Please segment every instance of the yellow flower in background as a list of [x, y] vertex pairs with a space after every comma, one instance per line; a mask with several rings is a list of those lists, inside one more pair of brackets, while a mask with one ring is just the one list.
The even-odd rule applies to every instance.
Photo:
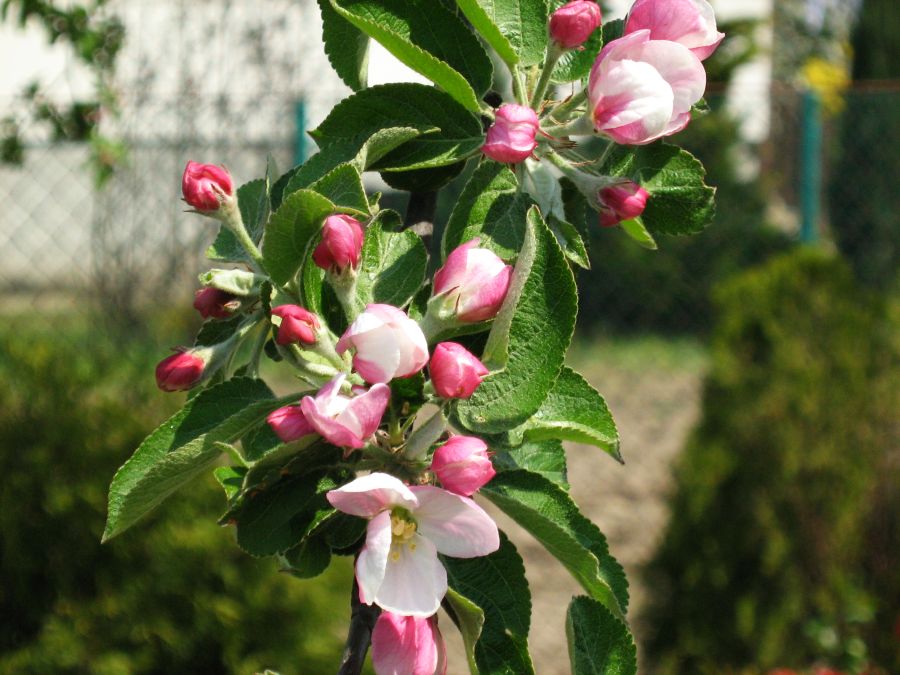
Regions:
[[845, 104], [844, 93], [850, 85], [850, 77], [846, 63], [838, 64], [814, 55], [806, 61], [801, 70], [801, 76], [806, 85], [818, 94], [824, 109], [829, 114], [834, 115], [843, 110]]

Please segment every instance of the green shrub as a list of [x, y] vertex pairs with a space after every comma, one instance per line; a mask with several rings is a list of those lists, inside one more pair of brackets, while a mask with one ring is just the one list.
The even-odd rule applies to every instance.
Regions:
[[670, 524], [647, 577], [658, 601], [646, 617], [649, 628], [648, 651], [663, 673], [761, 672], [778, 666], [801, 668], [820, 662], [858, 673], [869, 660], [894, 673], [900, 669], [894, 632], [900, 596], [896, 566], [900, 516], [897, 489], [900, 479], [895, 422], [899, 402], [896, 312], [889, 316], [887, 302], [861, 290], [843, 262], [816, 250], [800, 250], [732, 280], [716, 296], [721, 315], [713, 336], [712, 364], [704, 392], [703, 417], [677, 466]]
[[23, 330], [21, 318], [7, 318], [0, 339], [0, 378], [13, 387], [0, 387], [0, 579], [0, 673], [125, 673], [253, 673], [270, 666], [285, 674], [336, 671], [349, 607], [347, 592], [352, 572], [349, 559], [312, 583], [273, 573], [272, 562], [254, 560], [235, 547], [230, 532], [217, 526], [212, 517], [225, 506], [218, 488], [206, 480], [165, 506], [144, 526], [101, 547], [108, 484], [115, 470], [152, 427], [175, 407], [172, 399], [154, 389], [152, 371], [161, 348], [147, 344], [113, 344], [88, 332], [88, 328], [53, 324], [53, 333]]

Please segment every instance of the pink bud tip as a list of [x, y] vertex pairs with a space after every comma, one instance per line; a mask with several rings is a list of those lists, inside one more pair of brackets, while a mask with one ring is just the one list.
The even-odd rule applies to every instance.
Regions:
[[448, 302], [454, 303], [456, 311], [456, 318], [463, 322], [477, 322], [493, 318], [499, 311], [507, 294], [512, 276], [512, 268], [490, 250], [477, 247], [479, 239], [474, 239], [459, 246], [449, 254], [443, 267], [436, 272], [434, 278], [433, 292], [435, 296], [446, 295]]
[[280, 440], [286, 443], [296, 440], [302, 437], [315, 432], [314, 428], [307, 420], [299, 405], [293, 405], [279, 408], [268, 415], [266, 421]]
[[339, 273], [349, 268], [355, 268], [359, 263], [364, 234], [360, 222], [347, 215], [336, 214], [327, 217], [323, 226], [321, 242], [314, 251], [312, 256], [315, 264], [322, 269], [335, 271]]
[[184, 200], [197, 211], [204, 212], [213, 212], [218, 210], [222, 201], [227, 198], [233, 196], [233, 184], [231, 176], [224, 167], [209, 164], [205, 164], [189, 161], [184, 170], [182, 181], [182, 189]]
[[625, 35], [642, 30], [650, 30], [650, 39], [676, 42], [690, 49], [699, 59], [704, 60], [714, 52], [725, 36], [717, 30], [716, 20], [713, 8], [707, 0], [636, 0], [628, 14], [625, 27]]
[[551, 16], [549, 26], [550, 37], [561, 46], [567, 49], [572, 49], [581, 46], [600, 25], [602, 20], [602, 14], [601, 9], [597, 3], [591, 0], [574, 0], [567, 3], [555, 11]]
[[230, 317], [240, 304], [235, 296], [224, 291], [210, 287], [206, 287], [196, 291], [193, 306], [204, 319], [209, 318], [222, 319]]
[[386, 304], [370, 304], [354, 321], [341, 337], [336, 346], [339, 355], [350, 349], [354, 349], [353, 366], [368, 383], [386, 383], [395, 378], [407, 377], [421, 370], [427, 364], [429, 356], [427, 342], [419, 325], [400, 309]]
[[489, 371], [478, 358], [458, 343], [452, 342], [442, 342], [435, 347], [429, 364], [429, 369], [434, 389], [439, 396], [446, 399], [469, 399]]
[[206, 361], [196, 353], [187, 349], [179, 349], [176, 353], [164, 359], [157, 365], [155, 373], [157, 385], [161, 390], [169, 392], [189, 390], [201, 380], [206, 366]]
[[487, 133], [486, 140], [482, 147], [482, 152], [489, 158], [502, 163], [519, 163], [529, 157], [537, 146], [536, 135], [539, 128], [539, 120], [535, 111], [528, 107], [516, 104], [504, 104], [495, 112], [495, 120]]
[[426, 618], [414, 616], [404, 616], [387, 611], [383, 611], [376, 622], [371, 638], [372, 648], [372, 664], [376, 675], [443, 675], [447, 668], [446, 649], [440, 632], [438, 628], [436, 615]]
[[614, 226], [623, 221], [632, 219], [642, 215], [649, 197], [649, 193], [635, 182], [627, 180], [622, 182], [602, 188], [599, 192], [599, 199], [601, 207], [600, 214], [600, 224], [604, 227]]
[[297, 305], [281, 305], [272, 309], [272, 314], [281, 318], [282, 320], [277, 332], [276, 341], [280, 345], [286, 345], [294, 343], [300, 343], [309, 345], [317, 342], [317, 332], [320, 327], [320, 323], [316, 315]]
[[496, 474], [489, 457], [487, 445], [480, 438], [465, 436], [454, 436], [434, 452], [431, 468], [444, 488], [451, 492], [468, 497], [489, 482]]

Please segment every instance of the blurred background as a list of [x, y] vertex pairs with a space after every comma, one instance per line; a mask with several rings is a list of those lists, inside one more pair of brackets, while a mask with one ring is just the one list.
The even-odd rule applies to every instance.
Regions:
[[[594, 232], [594, 269], [581, 273], [580, 331], [570, 359], [606, 397], [620, 428], [625, 467], [583, 446], [569, 448], [572, 495], [609, 538], [611, 551], [628, 569], [642, 673], [900, 673], [900, 275], [900, 8], [895, 0], [713, 0], [726, 42], [708, 63], [710, 110], [676, 139], [701, 158], [719, 191], [716, 223], [693, 239], [663, 239], [658, 253], [640, 249], [614, 229]], [[316, 150], [306, 133], [348, 92], [333, 74], [321, 48], [318, 7], [313, 0], [1, 0], [0, 10], [0, 501], [0, 673], [254, 673], [269, 667], [286, 674], [335, 672], [346, 626], [351, 560], [339, 560], [324, 576], [305, 582], [277, 573], [274, 561], [248, 558], [214, 521], [225, 504], [211, 477], [167, 503], [142, 526], [101, 547], [107, 488], [113, 473], [149, 431], [178, 407], [181, 397], [156, 391], [152, 371], [171, 345], [188, 342], [199, 322], [189, 305], [213, 230], [207, 221], [184, 213], [178, 182], [186, 159], [226, 164], [239, 183], [262, 175], [268, 152], [284, 171]], [[510, 523], [503, 523], [525, 557], [534, 595], [531, 642], [538, 674], [569, 672], [562, 654], [564, 608], [577, 587], [561, 567]], [[414, 78], [375, 48], [372, 81]], [[461, 180], [442, 197], [436, 227], [445, 223]], [[628, 3], [608, 2], [606, 19], [624, 15]], [[463, 673], [464, 660], [456, 656], [449, 672]], [[445, 619], [452, 650], [459, 643]]]

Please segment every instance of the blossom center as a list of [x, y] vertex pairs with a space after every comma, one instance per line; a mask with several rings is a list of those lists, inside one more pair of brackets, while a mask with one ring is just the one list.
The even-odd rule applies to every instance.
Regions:
[[392, 512], [391, 521], [392, 542], [391, 546], [390, 559], [395, 562], [399, 560], [404, 546], [408, 546], [410, 552], [415, 551], [417, 545], [414, 537], [417, 530], [417, 525], [409, 513], [404, 510], [397, 509]]

